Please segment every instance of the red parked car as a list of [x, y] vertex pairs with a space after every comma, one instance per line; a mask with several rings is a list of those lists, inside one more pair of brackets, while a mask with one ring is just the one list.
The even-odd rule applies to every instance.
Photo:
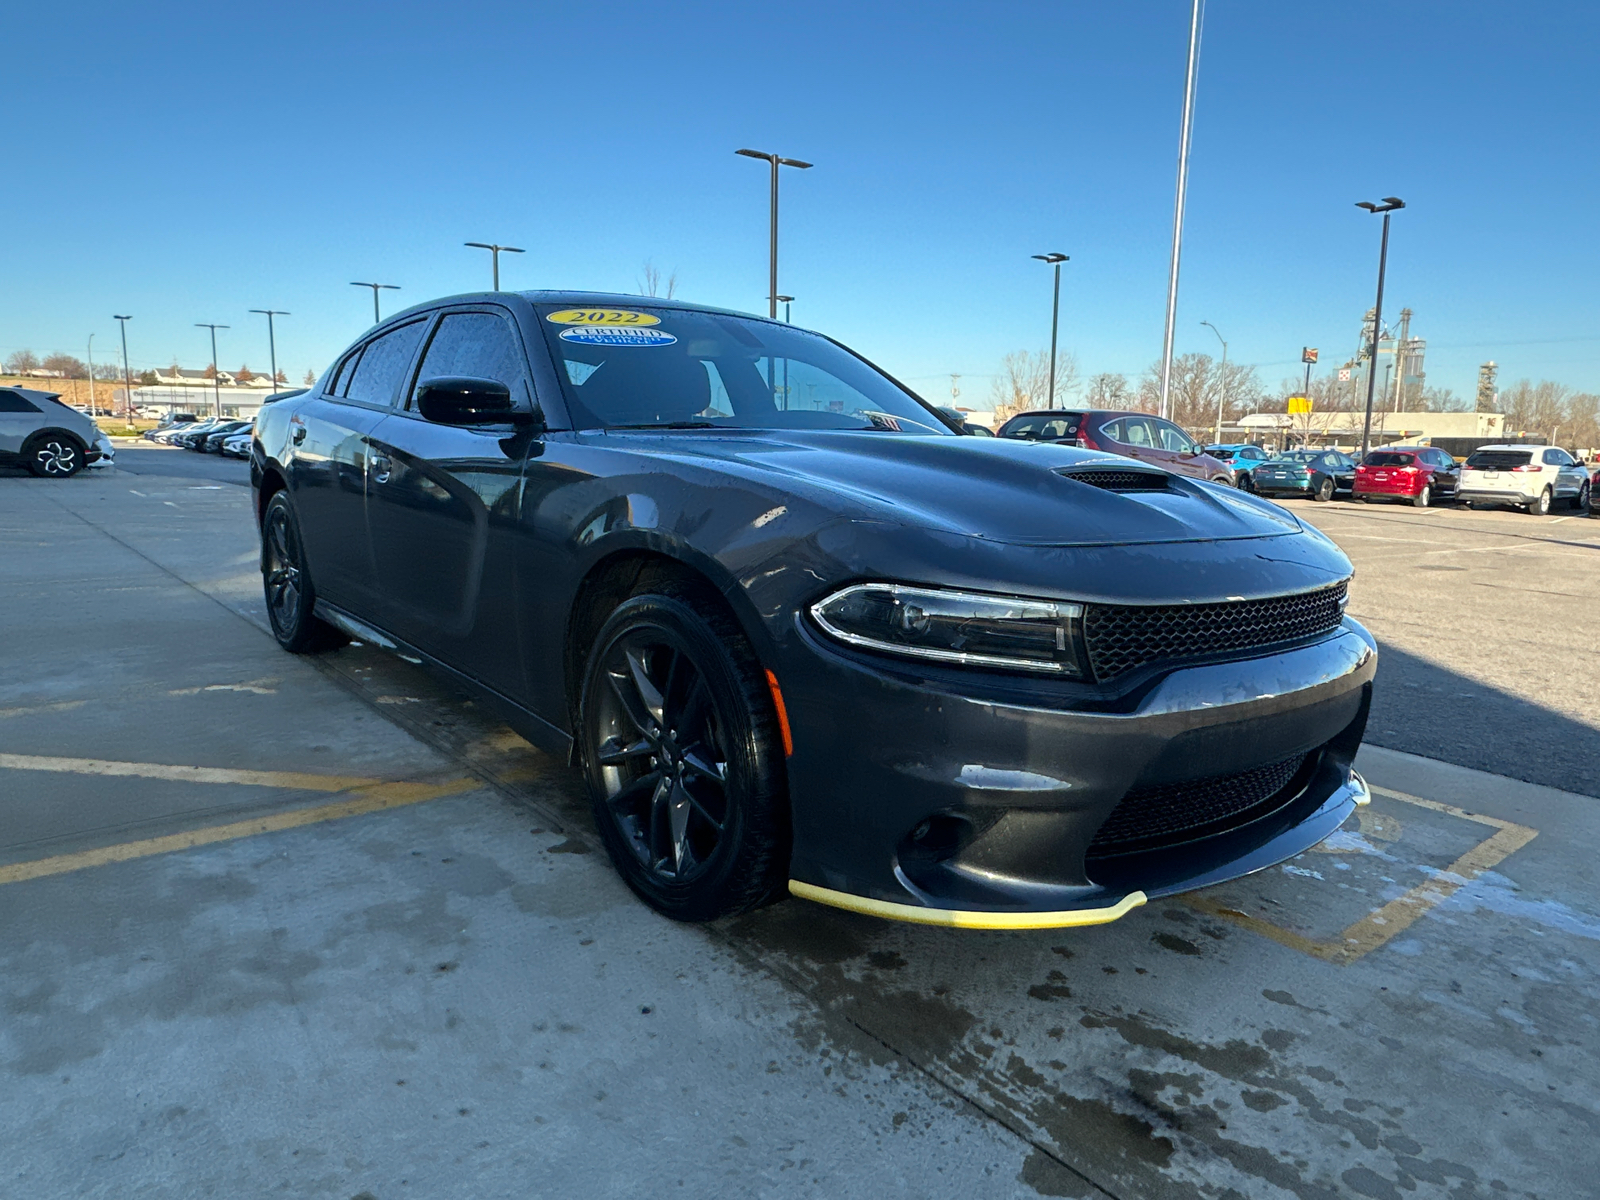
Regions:
[[1459, 484], [1460, 468], [1455, 459], [1445, 451], [1429, 447], [1394, 447], [1370, 452], [1356, 468], [1353, 490], [1354, 497], [1364, 501], [1381, 498], [1409, 501], [1414, 507], [1425, 508], [1437, 500], [1455, 497]]

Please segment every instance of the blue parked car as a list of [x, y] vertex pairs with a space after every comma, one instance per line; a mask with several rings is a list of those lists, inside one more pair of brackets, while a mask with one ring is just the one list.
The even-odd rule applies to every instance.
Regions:
[[1233, 476], [1234, 486], [1247, 491], [1254, 491], [1254, 471], [1256, 467], [1269, 459], [1270, 455], [1260, 447], [1247, 443], [1210, 445], [1205, 448], [1205, 453], [1228, 464]]

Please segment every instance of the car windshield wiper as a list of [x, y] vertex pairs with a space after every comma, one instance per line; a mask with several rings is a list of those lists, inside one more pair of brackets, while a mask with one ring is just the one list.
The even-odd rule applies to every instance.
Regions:
[[662, 429], [676, 430], [683, 429], [696, 429], [725, 428], [710, 421], [676, 421], [674, 422], [661, 422], [622, 424], [616, 424], [605, 426], [609, 430], [639, 430]]

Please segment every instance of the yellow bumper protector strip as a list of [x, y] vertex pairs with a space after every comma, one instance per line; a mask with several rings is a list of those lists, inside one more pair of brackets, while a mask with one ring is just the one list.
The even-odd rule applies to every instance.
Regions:
[[1102, 924], [1118, 919], [1147, 902], [1147, 896], [1141, 891], [1132, 892], [1113, 905], [1099, 908], [1034, 912], [999, 912], [941, 909], [871, 899], [791, 879], [788, 890], [797, 897], [863, 914], [899, 921], [966, 929], [1013, 930], [1045, 929]]

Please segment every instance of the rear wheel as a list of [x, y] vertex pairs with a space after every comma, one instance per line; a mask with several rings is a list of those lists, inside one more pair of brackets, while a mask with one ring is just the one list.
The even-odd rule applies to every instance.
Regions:
[[1335, 489], [1334, 479], [1326, 476], [1314, 491], [1312, 497], [1314, 501], [1327, 502], [1333, 498]]
[[1425, 483], [1421, 490], [1412, 500], [1413, 506], [1417, 508], [1425, 508], [1429, 507], [1431, 500], [1431, 486]]
[[737, 623], [709, 596], [688, 587], [663, 583], [659, 591], [634, 596], [616, 608], [601, 630], [586, 666], [580, 710], [580, 746], [595, 822], [615, 867], [633, 891], [658, 912], [677, 920], [704, 921], [750, 909], [780, 897], [787, 872], [789, 844], [784, 751], [766, 679]]
[[1542, 491], [1538, 497], [1527, 505], [1527, 512], [1531, 515], [1545, 516], [1549, 514], [1552, 506], [1552, 491], [1548, 487]]
[[268, 614], [275, 638], [284, 649], [292, 653], [316, 653], [337, 647], [349, 639], [314, 613], [315, 594], [304, 561], [303, 547], [294, 513], [284, 492], [280, 491], [271, 497], [263, 520], [261, 568]]
[[67, 478], [76, 474], [85, 464], [85, 452], [83, 446], [72, 436], [59, 433], [48, 433], [40, 435], [30, 442], [24, 453], [29, 470], [36, 476], [47, 478]]

